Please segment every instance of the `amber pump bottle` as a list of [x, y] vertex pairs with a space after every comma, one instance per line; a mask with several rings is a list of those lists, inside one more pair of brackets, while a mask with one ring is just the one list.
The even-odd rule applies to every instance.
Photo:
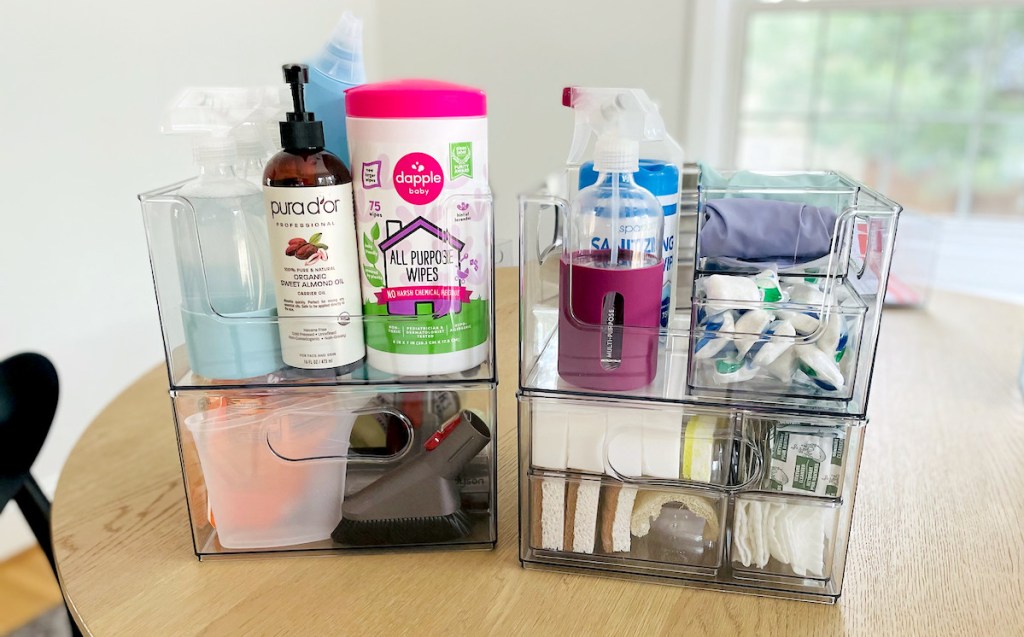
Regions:
[[294, 109], [279, 126], [283, 150], [270, 159], [263, 174], [264, 195], [277, 293], [277, 301], [283, 359], [286, 364], [301, 369], [335, 369], [336, 374], [345, 374], [356, 368], [365, 357], [359, 276], [353, 207], [351, 175], [340, 158], [324, 149], [323, 126], [314, 113], [305, 111], [303, 85], [309, 81], [306, 65], [290, 64], [283, 67], [285, 80], [291, 87]]

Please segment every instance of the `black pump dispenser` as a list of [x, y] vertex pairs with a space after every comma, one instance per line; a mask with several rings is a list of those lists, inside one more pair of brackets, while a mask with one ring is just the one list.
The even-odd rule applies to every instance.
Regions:
[[323, 124], [315, 119], [315, 113], [305, 111], [304, 98], [304, 84], [308, 82], [308, 67], [303, 64], [285, 64], [283, 68], [284, 79], [291, 87], [294, 111], [286, 114], [286, 121], [280, 122], [280, 136], [283, 149], [288, 151], [306, 149], [321, 150], [324, 146]]

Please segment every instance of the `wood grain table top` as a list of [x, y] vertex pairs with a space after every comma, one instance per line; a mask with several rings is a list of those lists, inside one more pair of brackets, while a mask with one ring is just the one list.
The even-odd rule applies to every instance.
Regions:
[[65, 597], [87, 633], [96, 635], [437, 634], [859, 634], [1023, 634], [1024, 622], [1024, 403], [1017, 382], [1024, 342], [1024, 308], [957, 294], [935, 292], [927, 310], [887, 310], [883, 320], [843, 595], [835, 607], [521, 568], [518, 558], [516, 410], [517, 312], [516, 270], [501, 269], [497, 278], [497, 332], [500, 379], [498, 406], [499, 540], [495, 551], [413, 552], [198, 561], [193, 552], [164, 367], [160, 364], [117, 397], [88, 428], [67, 460], [52, 507], [55, 550]]

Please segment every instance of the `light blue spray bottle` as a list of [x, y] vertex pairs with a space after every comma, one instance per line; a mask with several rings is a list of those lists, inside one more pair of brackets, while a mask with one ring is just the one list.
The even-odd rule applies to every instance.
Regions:
[[330, 38], [319, 53], [309, 63], [309, 81], [305, 90], [305, 103], [308, 110], [315, 113], [323, 123], [325, 148], [342, 159], [346, 166], [350, 168], [350, 164], [345, 121], [344, 91], [367, 81], [363, 61], [363, 22], [347, 10], [334, 29]]
[[193, 154], [200, 169], [199, 177], [182, 185], [177, 193], [185, 203], [174, 211], [175, 243], [181, 287], [181, 313], [191, 368], [194, 373], [207, 379], [238, 380], [267, 375], [283, 367], [276, 322], [269, 320], [276, 312], [267, 226], [263, 211], [263, 198], [259, 187], [235, 175], [236, 145], [231, 138], [212, 136], [197, 137]]

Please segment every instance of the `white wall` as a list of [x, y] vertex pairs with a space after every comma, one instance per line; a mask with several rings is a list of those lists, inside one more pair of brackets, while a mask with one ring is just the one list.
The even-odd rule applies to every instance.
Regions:
[[[0, 358], [25, 350], [41, 351], [55, 361], [62, 379], [62, 398], [50, 437], [33, 471], [51, 494], [63, 462], [86, 425], [125, 387], [163, 358], [137, 193], [192, 175], [189, 141], [159, 135], [157, 128], [162, 108], [181, 87], [192, 85], [240, 86], [279, 83], [281, 63], [307, 58], [323, 41], [344, 8], [352, 8], [366, 19], [367, 62], [370, 79], [426, 75], [480, 86], [489, 92], [493, 186], [497, 196], [498, 243], [516, 240], [515, 193], [530, 189], [564, 163], [571, 134], [571, 113], [559, 104], [564, 85], [641, 85], [661, 103], [666, 120], [672, 128], [682, 117], [685, 3], [668, 0], [643, 3], [644, 14], [631, 16], [610, 4], [576, 0], [558, 2], [352, 1], [309, 0], [298, 5], [264, 0], [182, 0], [161, 6], [124, 0], [99, 0], [87, 3], [14, 3], [0, 22], [0, 55], [4, 86], [0, 94], [0, 186], [5, 194], [0, 209]], [[0, 515], [0, 559], [32, 541], [14, 506]]]
[[[344, 8], [353, 8], [366, 19], [367, 61], [370, 79], [428, 76], [480, 86], [489, 92], [491, 163], [499, 243], [516, 240], [516, 193], [531, 189], [564, 163], [572, 130], [572, 114], [559, 103], [563, 85], [641, 86], [661, 104], [666, 123], [692, 155], [719, 163], [731, 121], [727, 111], [731, 47], [722, 46], [734, 16], [730, 0], [654, 0], [629, 5], [601, 0], [518, 1], [310, 0], [297, 5], [266, 0], [178, 0], [173, 6], [115, 0], [84, 3], [17, 2], [7, 6], [0, 27], [0, 141], [0, 186], [4, 194], [0, 208], [0, 358], [24, 350], [42, 351], [56, 362], [64, 386], [53, 432], [33, 471], [51, 493], [64, 460], [83, 429], [121, 390], [163, 358], [136, 193], [192, 175], [189, 142], [157, 134], [160, 111], [179, 88], [189, 85], [250, 85], [279, 83], [281, 63], [306, 58], [319, 46]], [[997, 290], [982, 289], [963, 278], [962, 233], [942, 242], [936, 285], [989, 294], [1022, 298], [1019, 281], [1000, 282]], [[0, 515], [0, 559], [31, 541], [14, 507]], [[1007, 226], [973, 225], [971, 230], [1006, 237]]]
[[537, 187], [547, 175], [564, 167], [572, 135], [572, 111], [561, 106], [561, 89], [567, 85], [643, 87], [659, 103], [668, 127], [674, 132], [681, 129], [686, 72], [686, 3], [675, 0], [651, 0], [640, 3], [620, 3], [603, 0], [518, 0], [514, 2], [435, 0], [428, 2], [381, 2], [378, 7], [381, 29], [381, 65], [388, 77], [433, 77], [482, 87], [488, 94], [491, 184], [496, 197], [496, 237], [499, 242], [517, 237], [516, 194]]
[[[192, 175], [190, 142], [158, 134], [161, 109], [180, 88], [190, 85], [242, 86], [279, 83], [281, 63], [308, 58], [328, 35], [344, 6], [354, 7], [375, 29], [371, 0], [342, 3], [328, 0], [306, 0], [299, 4], [261, 0], [183, 0], [162, 4], [116, 0], [85, 2], [21, 2], [6, 4], [0, 26], [0, 66], [4, 83], [0, 93], [0, 216], [0, 358], [25, 350], [41, 351], [54, 361], [61, 376], [62, 392], [54, 427], [33, 472], [51, 493], [65, 458], [84, 428], [121, 390], [163, 357], [137, 193]], [[0, 559], [26, 545], [31, 539], [14, 505], [0, 515]], [[378, 57], [370, 45], [370, 72], [377, 74]]]

